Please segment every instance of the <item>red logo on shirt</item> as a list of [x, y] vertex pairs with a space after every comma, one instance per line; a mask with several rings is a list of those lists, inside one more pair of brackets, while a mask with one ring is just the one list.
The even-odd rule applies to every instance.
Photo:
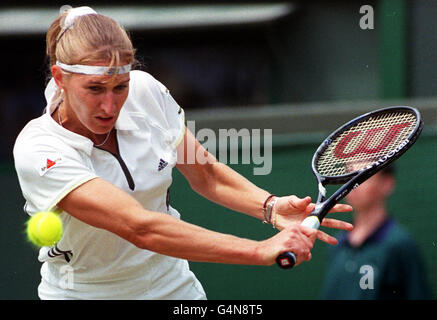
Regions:
[[48, 158], [42, 159], [40, 165], [38, 166], [38, 170], [41, 177], [42, 176], [52, 168], [59, 164], [62, 160], [62, 158], [60, 157], [56, 157], [55, 160], [52, 160]]
[[57, 161], [53, 161], [49, 159], [47, 159], [46, 169], [48, 169], [57, 163], [55, 162]]

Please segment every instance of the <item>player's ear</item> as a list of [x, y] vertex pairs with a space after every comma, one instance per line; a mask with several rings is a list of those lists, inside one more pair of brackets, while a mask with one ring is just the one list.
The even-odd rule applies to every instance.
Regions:
[[59, 89], [64, 89], [64, 79], [61, 67], [57, 66], [58, 65], [53, 65], [51, 68], [51, 72], [54, 79]]

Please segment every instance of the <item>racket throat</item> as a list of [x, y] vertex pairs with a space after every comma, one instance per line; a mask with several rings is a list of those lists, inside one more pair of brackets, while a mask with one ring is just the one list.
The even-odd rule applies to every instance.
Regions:
[[327, 192], [325, 187], [322, 181], [318, 183], [318, 189], [319, 193], [318, 198], [318, 203], [323, 202], [326, 197], [326, 192]]

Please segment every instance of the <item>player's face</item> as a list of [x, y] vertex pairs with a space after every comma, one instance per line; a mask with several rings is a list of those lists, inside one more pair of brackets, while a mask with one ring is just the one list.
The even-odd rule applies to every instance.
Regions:
[[130, 78], [129, 73], [114, 76], [73, 74], [66, 80], [65, 91], [65, 97], [68, 104], [71, 117], [76, 120], [76, 125], [80, 131], [84, 130], [97, 134], [107, 133], [114, 127], [122, 107], [129, 93], [129, 82]]

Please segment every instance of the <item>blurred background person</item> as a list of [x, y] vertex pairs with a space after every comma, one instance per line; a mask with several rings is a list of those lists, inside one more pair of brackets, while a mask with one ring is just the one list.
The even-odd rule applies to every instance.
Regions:
[[350, 232], [340, 232], [338, 239], [340, 243], [329, 251], [329, 263], [323, 289], [323, 299], [330, 299], [367, 300], [400, 299], [430, 299], [430, 293], [421, 256], [418, 248], [410, 233], [391, 216], [387, 208], [387, 201], [394, 191], [396, 183], [393, 165], [384, 169], [376, 174], [350, 193], [346, 198], [347, 202], [354, 208], [354, 229]]

